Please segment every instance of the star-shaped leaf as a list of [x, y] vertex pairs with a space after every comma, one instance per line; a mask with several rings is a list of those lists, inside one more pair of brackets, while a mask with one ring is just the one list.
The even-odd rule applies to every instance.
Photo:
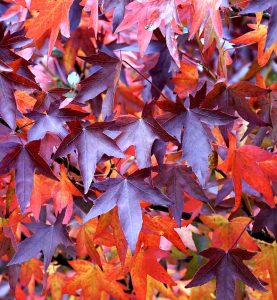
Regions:
[[[182, 158], [186, 160], [198, 178], [201, 184], [204, 185], [208, 174], [208, 158], [211, 153], [211, 145], [210, 143], [213, 138], [211, 131], [208, 125], [212, 126], [217, 125], [224, 125], [231, 122], [236, 118], [217, 110], [211, 110], [194, 107], [195, 100], [191, 97], [191, 104], [190, 108], [186, 108], [180, 100], [175, 103], [166, 100], [164, 101], [160, 101], [158, 105], [162, 109], [171, 112], [161, 117], [160, 120], [167, 132], [176, 137], [179, 142], [182, 142], [182, 150], [183, 148]], [[201, 151], [195, 151], [195, 149], [201, 149]]]
[[35, 111], [25, 114], [27, 117], [36, 121], [32, 128], [28, 132], [28, 136], [29, 140], [37, 140], [43, 138], [47, 132], [51, 132], [58, 135], [59, 137], [64, 138], [68, 132], [65, 128], [65, 122], [75, 120], [81, 119], [83, 117], [88, 115], [88, 113], [83, 112], [75, 110], [68, 108], [63, 108], [59, 109], [56, 105], [52, 104], [49, 109], [45, 114]]
[[205, 284], [209, 281], [214, 277], [216, 277], [216, 299], [219, 300], [223, 299], [230, 300], [234, 300], [235, 288], [235, 282], [237, 278], [242, 281], [247, 285], [255, 289], [262, 291], [267, 291], [260, 282], [252, 273], [249, 269], [243, 262], [243, 260], [249, 260], [256, 254], [238, 248], [227, 251], [217, 248], [210, 248], [199, 253], [201, 255], [209, 259], [209, 262], [200, 268], [194, 276], [192, 280], [185, 288], [189, 288]]
[[135, 147], [136, 154], [136, 158], [139, 168], [146, 168], [151, 166], [151, 154], [154, 153], [157, 157], [158, 153], [157, 148], [153, 147], [155, 141], [161, 141], [168, 142], [170, 141], [175, 142], [175, 139], [166, 132], [152, 116], [152, 111], [154, 103], [153, 102], [145, 105], [142, 114], [141, 118], [136, 117], [127, 115], [125, 116], [121, 116], [116, 119], [115, 123], [110, 126], [109, 129], [121, 131], [121, 134], [115, 139], [120, 148], [124, 151], [132, 145]]
[[103, 52], [99, 52], [98, 54], [94, 54], [88, 57], [82, 57], [82, 59], [91, 64], [93, 64], [94, 68], [92, 75], [80, 82], [81, 88], [75, 99], [76, 101], [83, 102], [94, 98], [104, 92], [106, 92], [102, 109], [102, 113], [104, 118], [112, 115], [113, 109], [113, 105], [114, 97], [117, 85], [119, 78], [122, 63], [118, 58], [110, 56]]
[[184, 192], [188, 193], [188, 194], [194, 198], [205, 202], [209, 201], [205, 195], [202, 189], [197, 181], [196, 182], [195, 176], [191, 170], [188, 166], [173, 164], [164, 164], [161, 173], [160, 171], [153, 181], [155, 186], [160, 187], [158, 188], [166, 187], [166, 193], [169, 198], [175, 202], [170, 208], [175, 219], [180, 228], [181, 224], [181, 219], [183, 211], [184, 205]]
[[6, 154], [3, 158], [0, 163], [0, 171], [2, 175], [8, 172], [13, 169], [15, 169], [16, 194], [20, 205], [21, 211], [24, 212], [26, 207], [29, 203], [32, 192], [34, 171], [37, 170], [47, 177], [52, 178], [50, 179], [58, 180], [48, 165], [39, 154], [40, 141], [32, 141], [24, 145], [25, 144], [20, 143], [12, 142], [7, 142], [6, 145], [7, 145]]
[[33, 232], [34, 234], [20, 243], [16, 252], [12, 259], [9, 263], [9, 265], [20, 264], [32, 258], [38, 254], [41, 250], [44, 255], [44, 270], [46, 271], [48, 267], [51, 262], [52, 257], [58, 245], [63, 245], [67, 247], [73, 244], [72, 243], [68, 236], [65, 225], [62, 225], [62, 221], [64, 217], [64, 211], [57, 218], [54, 224], [52, 225], [45, 224], [40, 222], [36, 223], [25, 223], [25, 226]]
[[271, 47], [274, 42], [276, 41], [277, 21], [277, 2], [274, 0], [252, 0], [247, 7], [242, 10], [240, 14], [253, 13], [262, 12], [270, 8], [271, 6], [270, 20], [268, 26], [266, 41], [263, 47], [267, 48]]
[[69, 11], [72, 4], [74, 0], [49, 0], [45, 1], [39, 0], [32, 0], [31, 3], [30, 9], [33, 10], [39, 11], [39, 14], [34, 18], [29, 26], [26, 36], [36, 41], [44, 34], [50, 30], [51, 31], [48, 52], [49, 57], [54, 46], [60, 30], [62, 34], [66, 37], [70, 37], [69, 24]]
[[123, 286], [110, 276], [108, 276], [108, 270], [104, 269], [104, 273], [99, 266], [94, 266], [91, 262], [82, 260], [69, 261], [70, 264], [76, 272], [67, 282], [66, 286], [64, 288], [64, 292], [68, 294], [75, 295], [77, 290], [82, 289], [82, 297], [85, 299], [102, 299], [107, 294], [114, 297], [115, 299], [124, 300], [126, 299], [126, 294], [124, 293]]
[[[272, 179], [276, 180], [277, 176], [277, 162], [272, 154], [258, 147], [249, 145], [245, 145], [237, 149], [235, 136], [229, 133], [229, 151], [226, 160], [217, 168], [226, 173], [231, 171], [234, 185], [235, 197], [235, 204], [233, 211], [238, 209], [241, 201], [242, 191], [242, 179], [256, 190], [262, 194], [267, 202], [271, 207], [275, 206], [274, 198], [271, 183]], [[255, 173], [255, 176], [251, 175]]]
[[142, 226], [142, 214], [140, 206], [140, 200], [144, 200], [151, 203], [159, 205], [170, 205], [172, 204], [171, 200], [162, 193], [158, 189], [153, 187], [144, 180], [149, 174], [149, 169], [143, 169], [132, 174], [125, 178], [111, 178], [105, 181], [94, 184], [95, 187], [100, 190], [106, 190], [99, 198], [95, 200], [95, 204], [86, 216], [85, 221], [100, 215], [109, 211], [117, 205], [120, 222], [126, 238], [132, 252], [134, 252], [138, 238], [138, 236]]
[[70, 122], [69, 124], [70, 132], [63, 140], [56, 152], [53, 159], [60, 157], [65, 156], [70, 153], [76, 148], [78, 152], [78, 162], [80, 170], [84, 184], [84, 192], [87, 193], [95, 172], [97, 162], [101, 159], [104, 154], [109, 156], [113, 156], [123, 158], [124, 155], [119, 148], [115, 142], [109, 137], [102, 132], [105, 130], [109, 124], [107, 123], [96, 123], [87, 126], [81, 123], [76, 121], [77, 122]]

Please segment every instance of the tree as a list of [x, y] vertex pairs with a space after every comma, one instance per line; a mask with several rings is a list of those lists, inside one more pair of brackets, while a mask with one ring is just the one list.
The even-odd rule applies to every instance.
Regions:
[[100, 0], [5, 0], [0, 3], [0, 219], [1, 299], [181, 299], [256, 299], [277, 299], [276, 279], [277, 269], [272, 262], [276, 260], [277, 213], [276, 198], [277, 167], [276, 58], [277, 51], [276, 24], [276, 4], [274, 0], [225, 1], [219, 0]]

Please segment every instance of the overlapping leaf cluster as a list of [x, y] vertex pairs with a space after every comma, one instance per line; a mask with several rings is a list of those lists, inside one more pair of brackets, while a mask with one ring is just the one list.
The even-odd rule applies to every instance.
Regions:
[[276, 83], [277, 25], [275, 1], [255, 0], [243, 1], [205, 0], [44, 0], [5, 0], [0, 3], [0, 243], [1, 264], [0, 299], [156, 299], [277, 299], [276, 281], [277, 237], [277, 210], [276, 206], [277, 158], [276, 154], [277, 128]]

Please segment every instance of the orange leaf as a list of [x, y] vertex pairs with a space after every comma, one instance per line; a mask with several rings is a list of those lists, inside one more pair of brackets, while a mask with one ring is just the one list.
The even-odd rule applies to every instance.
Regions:
[[226, 160], [222, 164], [217, 167], [225, 173], [231, 171], [234, 185], [235, 197], [235, 205], [232, 211], [236, 211], [239, 207], [241, 201], [242, 191], [242, 179], [256, 190], [261, 193], [264, 197], [267, 203], [274, 208], [275, 204], [271, 184], [272, 178], [276, 178], [277, 174], [277, 167], [270, 168], [271, 172], [266, 171], [266, 162], [271, 161], [275, 161], [273, 154], [270, 153], [258, 147], [254, 146], [247, 145], [240, 147], [237, 150], [236, 143], [236, 137], [229, 133], [229, 143], [230, 141], [229, 151]]
[[187, 62], [182, 61], [181, 64], [180, 73], [177, 74], [172, 80], [175, 85], [175, 87], [174, 91], [180, 96], [178, 97], [184, 98], [186, 97], [196, 89], [199, 76], [198, 71], [195, 65]]
[[66, 37], [70, 37], [69, 26], [69, 11], [72, 4], [74, 0], [32, 0], [30, 10], [38, 10], [39, 14], [34, 18], [30, 25], [26, 34], [26, 37], [32, 38], [36, 42], [42, 35], [48, 31], [51, 31], [48, 52], [49, 57], [55, 44], [60, 29], [62, 34]]

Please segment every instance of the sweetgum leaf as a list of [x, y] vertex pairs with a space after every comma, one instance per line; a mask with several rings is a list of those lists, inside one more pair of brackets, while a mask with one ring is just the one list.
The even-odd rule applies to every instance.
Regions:
[[87, 193], [95, 172], [97, 162], [99, 161], [104, 154], [117, 157], [123, 158], [124, 155], [119, 148], [116, 142], [102, 132], [111, 124], [107, 123], [95, 123], [91, 125], [86, 125], [78, 121], [69, 123], [70, 132], [63, 140], [56, 152], [53, 159], [67, 155], [77, 148], [78, 154], [78, 162], [84, 185], [84, 192]]
[[42, 251], [44, 255], [44, 270], [46, 271], [48, 267], [51, 262], [52, 257], [58, 245], [63, 245], [67, 247], [72, 245], [72, 243], [68, 236], [68, 234], [66, 230], [66, 226], [61, 223], [64, 217], [64, 210], [57, 218], [53, 225], [48, 225], [40, 222], [36, 223], [24, 223], [34, 234], [19, 244], [18, 249], [8, 265], [20, 264], [34, 257]]
[[254, 289], [262, 291], [266, 291], [266, 290], [261, 283], [252, 273], [246, 265], [244, 265], [243, 260], [248, 260], [252, 258], [255, 254], [238, 248], [227, 251], [217, 248], [210, 248], [199, 253], [201, 255], [209, 259], [209, 262], [200, 268], [194, 276], [192, 280], [185, 288], [189, 288], [205, 284], [209, 281], [214, 277], [216, 277], [216, 299], [219, 300], [223, 299], [232, 300], [234, 299], [235, 291], [235, 282], [237, 278], [242, 281], [246, 284]]
[[147, 183], [144, 179], [149, 176], [149, 169], [143, 169], [132, 174], [125, 178], [111, 178], [99, 183], [93, 184], [94, 187], [100, 190], [106, 190], [99, 198], [95, 200], [95, 204], [85, 217], [85, 222], [90, 219], [105, 213], [109, 211], [117, 205], [120, 222], [126, 238], [132, 252], [134, 253], [140, 230], [142, 226], [142, 214], [139, 202], [142, 199], [148, 202], [159, 205], [171, 205], [172, 201], [164, 195], [161, 191]]

